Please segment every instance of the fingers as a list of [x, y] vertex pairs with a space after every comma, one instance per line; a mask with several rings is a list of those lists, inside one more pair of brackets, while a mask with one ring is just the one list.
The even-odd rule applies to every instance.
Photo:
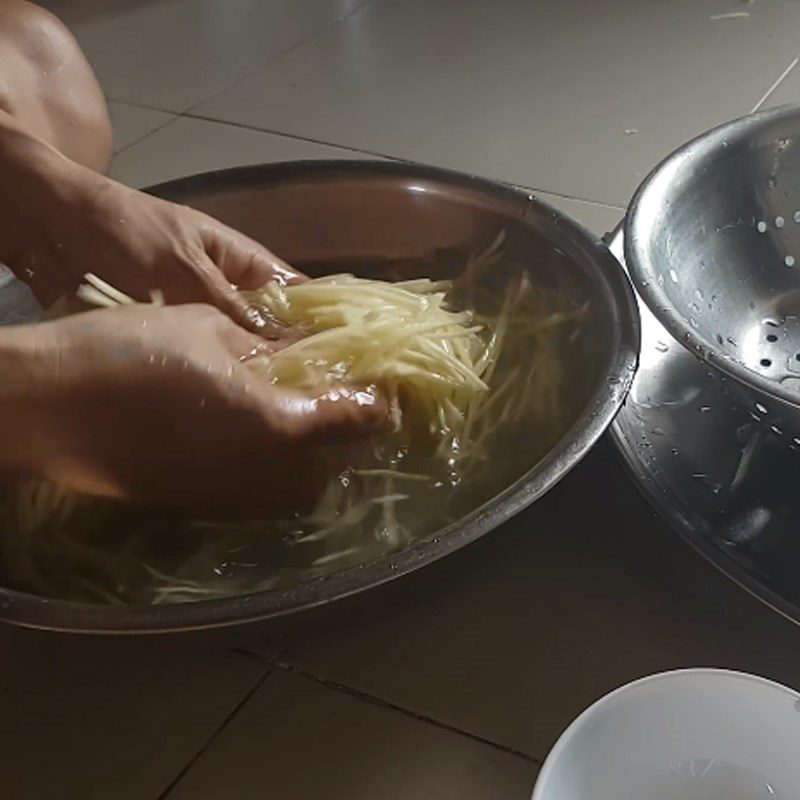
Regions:
[[208, 301], [246, 330], [259, 335], [263, 338], [275, 340], [282, 337], [285, 327], [267, 315], [264, 310], [250, 303], [234, 288], [212, 260], [208, 259], [195, 266], [205, 287]]
[[384, 427], [388, 420], [388, 408], [384, 400], [372, 392], [342, 387], [328, 390], [316, 396], [287, 391], [283, 391], [275, 395], [273, 410], [278, 426], [291, 438], [312, 443], [344, 443], [370, 435]]
[[278, 350], [277, 343], [267, 341], [259, 335], [250, 332], [222, 317], [226, 323], [220, 331], [220, 335], [225, 348], [237, 362], [243, 363], [262, 356], [267, 356]]
[[229, 282], [244, 290], [257, 290], [270, 281], [278, 281], [283, 284], [299, 282], [308, 279], [304, 275], [291, 267], [264, 247], [248, 237], [210, 218], [209, 222], [201, 226], [200, 231], [205, 250]]

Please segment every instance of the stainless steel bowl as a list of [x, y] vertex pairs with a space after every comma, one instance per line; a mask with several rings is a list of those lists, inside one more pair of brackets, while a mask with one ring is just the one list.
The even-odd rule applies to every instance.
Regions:
[[277, 589], [217, 600], [157, 606], [92, 606], [47, 599], [0, 588], [0, 617], [22, 624], [52, 629], [126, 633], [211, 627], [273, 616], [326, 602], [380, 584], [436, 560], [487, 533], [540, 497], [574, 466], [608, 426], [627, 393], [635, 369], [639, 340], [639, 323], [633, 292], [618, 263], [600, 241], [562, 214], [521, 190], [442, 170], [404, 164], [353, 162], [298, 162], [242, 168], [191, 177], [154, 187], [152, 193], [206, 211], [265, 243], [289, 261], [311, 272], [354, 268], [363, 273], [395, 267], [425, 275], [451, 274], [470, 254], [488, 245], [503, 228], [506, 232], [505, 249], [514, 262], [534, 266], [537, 280], [589, 305], [573, 367], [580, 375], [573, 413], [557, 443], [542, 459], [534, 458], [518, 479], [487, 501], [433, 535], [378, 559], [287, 589]]
[[758, 113], [730, 123], [705, 134], [676, 151], [654, 170], [634, 197], [625, 222], [625, 258], [634, 283], [655, 316], [679, 342], [733, 380], [732, 387], [747, 404], [755, 419], [792, 445], [800, 444], [800, 331], [800, 107], [791, 106]]

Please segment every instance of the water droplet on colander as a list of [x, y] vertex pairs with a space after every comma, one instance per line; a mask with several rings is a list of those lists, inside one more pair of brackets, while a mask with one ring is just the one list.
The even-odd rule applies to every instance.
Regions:
[[695, 297], [699, 300], [703, 300], [703, 292], [698, 288], [694, 290], [694, 293]]
[[767, 226], [766, 222], [762, 220], [757, 223], [757, 229], [759, 233], [765, 233], [767, 230]]
[[697, 303], [693, 302], [690, 305], [691, 310], [692, 310], [696, 313], [701, 313], [701, 309], [699, 305]]
[[679, 453], [678, 449], [677, 448], [673, 448], [672, 447], [671, 452], [673, 456], [677, 456]]
[[674, 269], [670, 269], [669, 274], [672, 281], [677, 284], [679, 279], [678, 280], [678, 275]]
[[697, 321], [694, 317], [690, 317], [689, 320], [690, 324], [696, 329], [698, 329], [699, 325]]
[[785, 223], [785, 219], [781, 216], [777, 216], [775, 219], [775, 224], [777, 228], [783, 228]]
[[794, 256], [790, 255], [787, 255], [784, 260], [785, 265], [790, 268], [795, 266], [795, 260]]

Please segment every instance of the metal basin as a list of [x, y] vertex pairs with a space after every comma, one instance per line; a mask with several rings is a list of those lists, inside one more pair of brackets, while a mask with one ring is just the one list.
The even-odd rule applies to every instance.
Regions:
[[601, 242], [565, 216], [521, 190], [454, 173], [419, 166], [355, 161], [351, 162], [301, 162], [249, 167], [195, 176], [154, 187], [152, 193], [206, 211], [268, 245], [288, 261], [311, 273], [343, 270], [387, 274], [395, 268], [431, 276], [450, 275], [473, 253], [488, 245], [503, 228], [506, 232], [505, 250], [517, 262], [535, 266], [535, 279], [589, 306], [572, 369], [582, 377], [575, 384], [574, 410], [555, 444], [543, 457], [532, 458], [516, 479], [496, 495], [432, 535], [385, 556], [293, 587], [200, 602], [153, 606], [105, 606], [56, 601], [0, 588], [0, 616], [21, 624], [54, 629], [122, 633], [190, 629], [238, 623], [294, 611], [366, 589], [426, 565], [482, 536], [540, 497], [578, 462], [610, 423], [628, 391], [635, 367], [639, 341], [639, 321], [632, 290], [618, 264]]
[[792, 446], [800, 445], [800, 311], [800, 108], [791, 106], [759, 113], [730, 123], [701, 136], [669, 156], [644, 182], [628, 210], [625, 227], [625, 258], [634, 283], [654, 315], [679, 342], [724, 374], [756, 418]]

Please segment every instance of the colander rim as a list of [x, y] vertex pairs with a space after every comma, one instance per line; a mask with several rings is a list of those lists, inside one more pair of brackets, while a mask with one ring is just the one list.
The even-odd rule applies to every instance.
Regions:
[[712, 340], [700, 334], [691, 324], [688, 316], [678, 309], [665, 292], [660, 291], [652, 261], [647, 255], [647, 244], [637, 233], [644, 207], [656, 191], [655, 187], [667, 171], [679, 172], [677, 167], [686, 162], [696, 164], [723, 146], [723, 142], [741, 141], [765, 123], [785, 118], [796, 117], [800, 123], [800, 104], [786, 104], [749, 114], [724, 123], [695, 137], [669, 154], [654, 167], [637, 189], [629, 205], [624, 222], [624, 253], [629, 275], [639, 295], [656, 318], [677, 341], [684, 348], [745, 386], [758, 390], [768, 398], [784, 403], [794, 409], [800, 409], [800, 392], [783, 386], [774, 379], [767, 378], [744, 364], [732, 358]]

